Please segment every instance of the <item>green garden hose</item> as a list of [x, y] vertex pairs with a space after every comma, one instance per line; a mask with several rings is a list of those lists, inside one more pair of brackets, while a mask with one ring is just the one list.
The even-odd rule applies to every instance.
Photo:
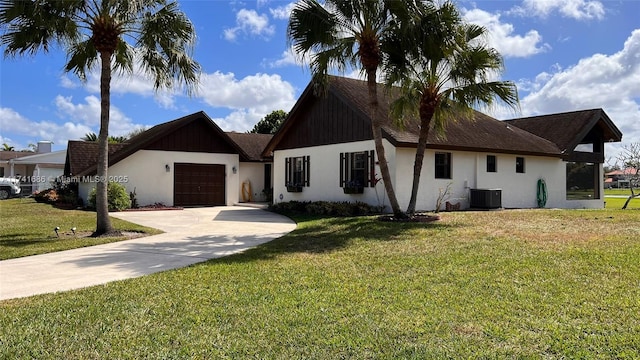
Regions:
[[537, 199], [538, 207], [540, 208], [544, 208], [546, 204], [547, 200], [547, 190], [546, 183], [544, 179], [539, 179], [537, 183]]

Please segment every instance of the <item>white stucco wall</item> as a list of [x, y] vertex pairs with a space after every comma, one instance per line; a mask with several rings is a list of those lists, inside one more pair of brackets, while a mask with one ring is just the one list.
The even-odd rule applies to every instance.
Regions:
[[[230, 170], [235, 166], [239, 168], [239, 156], [235, 154], [223, 154], [140, 150], [109, 168], [108, 175], [112, 180], [127, 180], [122, 182], [128, 192], [136, 191], [138, 202], [141, 206], [152, 204], [159, 202], [169, 206], [173, 206], [174, 174], [175, 163], [218, 164], [226, 165], [226, 204], [231, 205], [239, 201], [239, 174], [235, 174]], [[86, 183], [80, 183], [79, 194], [85, 203], [89, 192], [96, 184]], [[171, 167], [168, 173], [165, 168], [166, 163]]]
[[[516, 155], [457, 151], [436, 151], [452, 153], [452, 179], [435, 179], [434, 170], [435, 150], [427, 150], [425, 154], [416, 209], [427, 211], [435, 209], [440, 189], [444, 190], [451, 182], [449, 202], [455, 203], [460, 202], [463, 209], [469, 208], [469, 189], [502, 189], [502, 207], [507, 208], [537, 208], [537, 183], [539, 179], [544, 179], [547, 185], [547, 208], [602, 208], [604, 204], [601, 191], [600, 199], [588, 200], [566, 200], [566, 163], [558, 158], [535, 156], [517, 156], [525, 158], [525, 173], [516, 173]], [[275, 151], [274, 156], [274, 201], [314, 201], [318, 200], [337, 201], [362, 201], [377, 206], [379, 202], [374, 188], [365, 188], [363, 194], [353, 195], [345, 195], [339, 185], [339, 153], [344, 152], [366, 151], [374, 148], [373, 140], [353, 143]], [[411, 191], [415, 150], [410, 148], [395, 148], [385, 141], [386, 153], [399, 204], [404, 210], [408, 205]], [[285, 157], [310, 156], [310, 186], [304, 188], [302, 193], [288, 193], [284, 184]], [[497, 173], [486, 173], [486, 155], [495, 155], [497, 160]], [[383, 185], [380, 181], [377, 187], [380, 204], [383, 200], [388, 205]], [[600, 165], [601, 179], [603, 171]], [[379, 175], [379, 167], [375, 171]]]
[[[248, 189], [250, 184], [251, 194], [251, 201], [266, 201], [266, 198], [263, 193], [264, 187], [264, 173], [265, 163], [261, 163], [241, 162], [238, 174], [240, 185], [238, 198], [240, 202], [249, 201], [248, 196]], [[243, 187], [244, 185], [245, 192], [243, 196]]]
[[[275, 151], [273, 167], [274, 202], [301, 201], [360, 201], [375, 205], [388, 204], [383, 184], [379, 182], [375, 188], [365, 186], [363, 194], [345, 194], [340, 186], [340, 153], [347, 152], [369, 151], [374, 149], [374, 141], [362, 141], [350, 143]], [[288, 193], [285, 184], [285, 157], [310, 156], [310, 185], [306, 187], [299, 193]], [[385, 153], [390, 164], [395, 162], [395, 148], [385, 141]], [[376, 164], [376, 174], [380, 174], [379, 168]], [[391, 168], [393, 178], [395, 171]], [[379, 198], [375, 195], [377, 190]]]

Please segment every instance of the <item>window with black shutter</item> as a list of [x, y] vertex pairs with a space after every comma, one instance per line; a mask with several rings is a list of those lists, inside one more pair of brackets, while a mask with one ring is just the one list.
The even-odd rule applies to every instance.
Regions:
[[374, 150], [369, 151], [340, 153], [340, 187], [352, 189], [361, 189], [365, 187], [374, 187], [375, 171], [375, 161]]
[[285, 158], [285, 185], [289, 192], [301, 192], [303, 187], [308, 187], [310, 183], [310, 172], [309, 168], [310, 164], [310, 156], [303, 156], [301, 157], [289, 157]]

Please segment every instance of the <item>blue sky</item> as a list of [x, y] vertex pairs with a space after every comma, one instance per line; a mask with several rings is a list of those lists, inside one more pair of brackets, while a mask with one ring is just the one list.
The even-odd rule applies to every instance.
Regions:
[[[490, 31], [489, 43], [503, 53], [506, 69], [500, 78], [518, 83], [522, 111], [517, 114], [498, 108], [489, 113], [500, 119], [592, 108], [603, 108], [623, 132], [623, 144], [640, 140], [640, 0], [562, 0], [487, 1], [457, 1], [467, 20], [484, 26]], [[198, 39], [193, 55], [203, 68], [199, 92], [190, 98], [177, 90], [154, 93], [151, 81], [139, 75], [117, 77], [112, 84], [110, 135], [124, 135], [138, 127], [149, 127], [198, 111], [205, 111], [225, 131], [248, 131], [263, 116], [275, 109], [290, 110], [310, 79], [310, 74], [306, 66], [296, 62], [287, 45], [286, 30], [289, 12], [294, 2], [277, 0], [228, 1], [181, 0], [179, 5], [195, 25]], [[72, 74], [64, 74], [65, 54], [61, 48], [54, 48], [48, 54], [0, 60], [0, 141], [21, 149], [40, 140], [54, 141], [54, 150], [65, 149], [67, 140], [80, 138], [88, 132], [99, 132], [99, 90], [96, 72], [92, 73], [86, 83], [82, 83]], [[608, 156], [615, 155], [619, 145], [607, 145]]]

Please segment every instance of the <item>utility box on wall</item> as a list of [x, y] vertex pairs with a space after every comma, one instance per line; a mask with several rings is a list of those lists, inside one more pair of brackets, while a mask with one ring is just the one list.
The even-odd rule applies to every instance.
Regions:
[[502, 207], [501, 202], [501, 189], [470, 189], [470, 208], [493, 209], [497, 209]]

